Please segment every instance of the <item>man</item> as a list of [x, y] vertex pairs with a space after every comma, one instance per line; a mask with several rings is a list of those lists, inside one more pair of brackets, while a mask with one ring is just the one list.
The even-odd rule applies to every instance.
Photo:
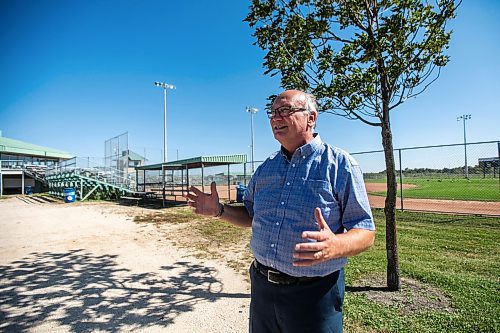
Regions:
[[320, 136], [313, 132], [318, 114], [314, 96], [295, 90], [282, 92], [275, 100], [268, 114], [275, 139], [281, 143], [281, 150], [270, 157], [258, 168], [250, 181], [244, 196], [245, 207], [236, 207], [220, 204], [214, 182], [211, 186], [211, 194], [206, 194], [193, 187], [187, 196], [190, 205], [199, 214], [217, 217], [239, 226], [252, 227], [251, 247], [256, 260], [250, 268], [251, 287], [250, 331], [257, 333], [273, 332], [300, 333], [342, 332], [342, 307], [344, 296], [344, 266], [349, 258], [369, 248], [374, 242], [374, 225], [360, 168], [356, 161], [345, 152], [322, 142]]

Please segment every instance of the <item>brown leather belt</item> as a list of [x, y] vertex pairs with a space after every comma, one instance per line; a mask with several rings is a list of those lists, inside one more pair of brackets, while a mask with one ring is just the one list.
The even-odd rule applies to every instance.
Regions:
[[294, 277], [263, 265], [254, 259], [253, 264], [257, 272], [266, 277], [269, 282], [282, 285], [295, 285], [299, 284], [303, 282], [315, 280], [320, 279], [320, 277]]

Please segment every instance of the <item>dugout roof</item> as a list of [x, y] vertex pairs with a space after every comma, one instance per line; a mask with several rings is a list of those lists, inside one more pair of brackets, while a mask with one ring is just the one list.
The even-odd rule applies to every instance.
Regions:
[[175, 170], [200, 168], [204, 167], [219, 166], [233, 164], [241, 164], [247, 162], [247, 155], [243, 154], [238, 154], [236, 155], [228, 155], [206, 156], [202, 156], [186, 159], [163, 163], [142, 166], [134, 168], [137, 170], [162, 170], [162, 166], [164, 170]]

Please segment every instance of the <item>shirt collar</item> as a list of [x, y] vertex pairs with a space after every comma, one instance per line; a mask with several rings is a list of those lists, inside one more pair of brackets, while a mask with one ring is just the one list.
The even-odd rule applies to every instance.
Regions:
[[[313, 135], [314, 137], [312, 141], [300, 147], [293, 153], [292, 158], [292, 159], [297, 156], [298, 157], [304, 157], [304, 158], [316, 151], [319, 151], [321, 148], [323, 143], [318, 133], [314, 133]], [[289, 161], [288, 157], [287, 156], [284, 151], [285, 150], [282, 146], [280, 151], [282, 156], [288, 161]]]

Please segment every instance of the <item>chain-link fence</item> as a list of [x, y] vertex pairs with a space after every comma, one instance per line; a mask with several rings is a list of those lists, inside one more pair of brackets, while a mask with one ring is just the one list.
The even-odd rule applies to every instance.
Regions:
[[[398, 198], [397, 207], [402, 210], [428, 211], [485, 215], [500, 215], [500, 184], [499, 171], [500, 141], [495, 141], [474, 143], [404, 148], [394, 150], [398, 187]], [[352, 153], [363, 169], [366, 187], [369, 194], [372, 207], [383, 208], [386, 191], [386, 177], [384, 155], [383, 151]]]
[[[500, 153], [500, 141], [492, 141], [463, 144], [455, 144], [395, 149], [394, 154], [397, 177], [398, 189], [397, 207], [401, 210], [423, 211], [449, 213], [488, 215], [500, 216], [500, 169], [499, 165]], [[386, 194], [386, 169], [383, 149], [378, 151], [356, 152], [350, 154], [359, 162], [363, 170], [365, 183], [372, 208], [383, 208]], [[247, 173], [241, 183], [246, 185], [251, 177], [252, 163], [248, 162], [246, 166]], [[254, 165], [255, 169], [263, 162], [255, 160]]]
[[[499, 165], [500, 141], [474, 143], [402, 148], [394, 150], [398, 189], [397, 207], [401, 210], [422, 211], [461, 214], [491, 215], [500, 216], [500, 170]], [[189, 186], [196, 186], [205, 192], [210, 192], [210, 183], [215, 181], [221, 199], [234, 201], [237, 197], [237, 189], [239, 185], [247, 185], [253, 173], [264, 161], [254, 161], [245, 163], [192, 169], [166, 170], [164, 180], [162, 170], [137, 172], [139, 191], [155, 191], [160, 193], [165, 185], [167, 196], [180, 196], [186, 193]], [[358, 152], [351, 153], [363, 168], [365, 183], [372, 208], [383, 208], [386, 194], [386, 172], [383, 149], [378, 151]]]
[[109, 168], [119, 170], [127, 177], [129, 165], [128, 133], [126, 132], [122, 134], [109, 139], [105, 141], [105, 150], [104, 165]]

